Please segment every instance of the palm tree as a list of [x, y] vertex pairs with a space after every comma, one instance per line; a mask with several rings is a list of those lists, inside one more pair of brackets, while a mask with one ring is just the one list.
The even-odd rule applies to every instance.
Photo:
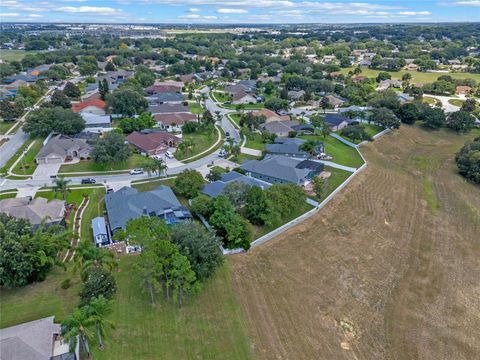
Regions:
[[309, 140], [304, 143], [300, 145], [299, 149], [308, 153], [310, 156], [315, 157], [317, 154], [317, 149], [318, 145], [319, 145], [317, 141], [313, 140]]
[[112, 301], [108, 300], [101, 294], [98, 298], [93, 298], [87, 306], [87, 312], [92, 320], [95, 324], [99, 347], [101, 351], [103, 348], [103, 338], [105, 334], [106, 327], [114, 328], [114, 324], [105, 318], [112, 312]]
[[180, 150], [185, 153], [186, 158], [188, 155], [188, 151], [195, 146], [192, 140], [186, 139], [185, 138], [178, 146], [179, 150]]
[[75, 264], [74, 268], [74, 272], [79, 269], [82, 269], [84, 265], [85, 261], [94, 257], [93, 253], [97, 251], [97, 249], [91, 242], [87, 241], [80, 241], [77, 246], [75, 250], [74, 261]]
[[162, 173], [167, 171], [168, 167], [165, 162], [165, 161], [159, 158], [155, 158], [153, 164], [152, 163], [154, 170], [158, 172], [158, 176], [161, 176]]
[[108, 250], [95, 247], [96, 251], [90, 254], [90, 258], [86, 259], [85, 260], [82, 267], [82, 271], [81, 276], [84, 281], [88, 274], [88, 270], [92, 267], [102, 267], [109, 271], [113, 271], [114, 269], [118, 267], [118, 264], [113, 253]]
[[63, 176], [59, 178], [55, 179], [55, 183], [53, 188], [54, 194], [56, 197], [59, 192], [63, 197], [64, 201], [66, 201], [68, 192], [72, 191], [68, 188], [68, 183], [72, 180], [65, 180]]
[[154, 159], [150, 158], [146, 158], [142, 163], [142, 165], [143, 169], [147, 171], [148, 176], [150, 177], [152, 172], [153, 172], [156, 170], [155, 166]]
[[77, 344], [77, 341], [80, 340], [80, 346], [82, 346], [89, 359], [90, 355], [89, 341], [92, 337], [92, 333], [89, 327], [93, 324], [93, 320], [88, 312], [86, 306], [81, 308], [76, 308], [72, 314], [65, 319], [61, 326], [61, 332], [63, 337], [65, 341], [69, 343], [69, 347], [71, 352], [73, 352]]

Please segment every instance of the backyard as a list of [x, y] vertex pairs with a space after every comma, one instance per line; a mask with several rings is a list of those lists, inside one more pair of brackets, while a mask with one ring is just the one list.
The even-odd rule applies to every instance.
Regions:
[[[362, 123], [361, 125], [369, 137], [372, 137], [380, 132], [384, 130], [384, 128], [378, 125], [374, 124], [366, 123]], [[343, 138], [356, 144], [361, 142], [361, 140], [354, 140], [348, 137], [341, 134], [341, 131], [338, 131], [338, 135], [342, 136]]]

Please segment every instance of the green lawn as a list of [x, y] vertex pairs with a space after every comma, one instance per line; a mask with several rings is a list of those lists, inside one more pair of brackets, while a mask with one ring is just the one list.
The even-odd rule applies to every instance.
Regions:
[[350, 147], [344, 144], [338, 140], [330, 136], [325, 137], [318, 135], [305, 135], [299, 137], [307, 140], [311, 140], [322, 141], [325, 146], [326, 153], [332, 156], [333, 159], [330, 161], [343, 165], [357, 168], [363, 165], [363, 161], [361, 157], [355, 148]]
[[175, 157], [177, 160], [181, 160], [192, 157], [205, 151], [213, 145], [214, 145], [218, 138], [218, 134], [216, 129], [213, 131], [199, 131], [194, 133], [188, 134], [183, 134], [183, 139], [193, 141], [194, 147], [185, 152], [178, 149], [175, 153]]
[[[241, 105], [241, 109], [248, 110], [257, 110], [265, 108], [263, 103], [256, 103], [254, 104], [239, 104]], [[221, 106], [227, 109], [237, 110], [237, 106], [240, 106], [237, 104], [231, 104], [223, 105]]]
[[331, 175], [328, 179], [328, 190], [324, 196], [323, 195], [321, 199], [317, 199], [317, 201], [322, 201], [331, 193], [342, 183], [353, 173], [347, 171], [327, 166], [325, 166], [324, 170], [329, 172], [332, 174]]
[[241, 164], [246, 161], [249, 160], [258, 160], [262, 158], [253, 155], [245, 154], [242, 153], [237, 156], [230, 159], [236, 163]]
[[116, 330], [109, 330], [105, 338], [105, 349], [99, 352], [96, 346], [92, 346], [95, 359], [162, 359], [166, 360], [187, 359], [221, 359], [242, 360], [252, 358], [246, 326], [246, 320], [232, 288], [231, 275], [228, 258], [225, 265], [218, 269], [216, 275], [206, 283], [200, 293], [187, 299], [185, 305], [181, 308], [159, 297], [157, 306], [152, 308], [149, 298], [142, 288], [140, 279], [134, 268], [134, 264], [138, 257], [132, 256], [121, 257], [119, 271], [114, 273], [118, 285], [118, 289], [113, 306], [113, 314], [109, 317], [115, 325]]
[[0, 120], [0, 133], [1, 135], [5, 134], [8, 130], [16, 124], [16, 121], [6, 121]]
[[60, 173], [83, 172], [98, 172], [105, 171], [124, 170], [126, 171], [130, 169], [141, 167], [146, 157], [136, 153], [133, 153], [127, 161], [110, 164], [105, 165], [96, 163], [92, 160], [83, 160], [77, 163], [73, 164], [66, 164], [61, 166], [59, 171]]
[[16, 191], [12, 190], [13, 191], [15, 192], [9, 194], [7, 193], [8, 194], [2, 193], [0, 193], [0, 200], [11, 198], [15, 198], [17, 193]]
[[449, 99], [448, 102], [452, 105], [460, 107], [462, 107], [462, 106], [464, 102], [463, 100], [457, 99]]
[[195, 102], [189, 102], [188, 105], [190, 112], [194, 114], [203, 114], [203, 113], [205, 110], [201, 105]]
[[236, 124], [239, 129], [240, 127], [240, 121], [242, 114], [236, 113], [234, 114], [230, 114], [228, 115], [232, 121]]
[[427, 96], [423, 96], [422, 99], [423, 103], [425, 103], [431, 105], [437, 105], [435, 104], [440, 103], [440, 101], [435, 98], [434, 98]]
[[6, 50], [2, 49], [0, 52], [0, 59], [4, 61], [20, 61], [28, 54], [35, 54], [39, 52], [37, 51], [16, 50]]
[[266, 144], [262, 142], [262, 138], [261, 134], [257, 133], [249, 132], [245, 146], [246, 147], [262, 151], [265, 150], [265, 146]]
[[231, 97], [228, 93], [215, 91], [213, 93], [212, 91], [213, 98], [217, 100], [217, 102], [221, 102], [222, 103], [227, 101], [231, 101]]
[[[414, 71], [403, 70], [395, 72], [389, 72], [393, 79], [401, 79], [403, 74], [408, 73], [412, 74], [412, 78], [411, 82], [416, 83], [430, 83], [436, 81], [438, 77], [444, 75], [448, 75], [455, 79], [464, 79], [468, 78], [475, 79], [478, 83], [480, 80], [480, 74], [464, 73], [438, 73], [422, 72]], [[379, 72], [381, 72], [384, 70], [375, 70], [362, 67], [362, 73], [359, 75], [365, 76], [371, 78], [376, 78]], [[341, 73], [346, 74], [355, 68], [351, 68], [347, 68], [341, 69]]]
[[13, 173], [21, 175], [32, 175], [35, 170], [37, 166], [35, 159], [36, 156], [43, 146], [43, 140], [36, 139], [32, 147], [28, 150], [25, 156], [17, 164], [13, 169]]
[[[368, 135], [368, 136], [372, 137], [380, 132], [384, 130], [384, 128], [375, 124], [362, 123], [362, 125]], [[356, 144], [362, 142], [357, 140], [355, 141], [348, 137], [341, 134], [341, 131], [338, 131], [338, 135], [342, 136], [343, 138]]]

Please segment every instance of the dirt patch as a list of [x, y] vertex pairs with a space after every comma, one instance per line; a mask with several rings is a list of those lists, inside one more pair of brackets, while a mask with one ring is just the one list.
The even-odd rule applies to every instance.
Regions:
[[453, 158], [467, 138], [447, 131], [428, 132], [416, 127], [404, 126], [399, 130], [361, 148], [370, 165], [319, 213], [273, 240], [245, 254], [232, 257], [234, 287], [247, 315], [252, 346], [258, 359], [474, 359], [480, 352], [480, 267], [478, 262], [480, 251], [480, 188], [466, 182], [457, 175]]

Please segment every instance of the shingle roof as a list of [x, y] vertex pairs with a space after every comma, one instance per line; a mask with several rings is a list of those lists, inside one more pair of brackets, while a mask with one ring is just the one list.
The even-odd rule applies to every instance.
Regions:
[[175, 124], [180, 126], [190, 121], [196, 121], [197, 118], [196, 115], [189, 113], [170, 113], [166, 114], [155, 114], [154, 119], [158, 122], [160, 122], [165, 125], [170, 125]]
[[179, 218], [187, 218], [191, 217], [190, 212], [182, 206], [171, 189], [167, 186], [161, 185], [155, 190], [144, 192], [140, 192], [134, 188], [124, 187], [116, 192], [107, 194], [105, 200], [109, 221], [112, 230], [125, 227], [128, 221], [143, 216], [159, 216], [166, 219]]
[[0, 200], [0, 212], [3, 212], [16, 218], [28, 219], [32, 225], [37, 225], [41, 224], [42, 220], [46, 218], [46, 224], [60, 222], [63, 218], [65, 202], [62, 200], [55, 199], [50, 201], [42, 197], [39, 197], [32, 200], [30, 197], [21, 197], [17, 198], [12, 198]]
[[154, 105], [148, 107], [147, 111], [153, 114], [170, 113], [186, 113], [190, 112], [189, 107], [181, 104], [177, 104], [165, 103], [164, 104]]
[[107, 234], [105, 219], [102, 215], [101, 217], [97, 217], [93, 219], [92, 220], [92, 227], [93, 235], [95, 238], [98, 234], [99, 235]]
[[106, 109], [107, 105], [106, 104], [103, 100], [99, 99], [92, 99], [86, 101], [75, 104], [72, 104], [72, 111], [75, 112], [79, 112], [85, 108], [91, 106], [97, 107], [102, 109]]
[[91, 148], [84, 139], [73, 138], [63, 135], [57, 135], [49, 140], [42, 148], [37, 155], [35, 159], [43, 158], [53, 154], [58, 155], [63, 157], [66, 156], [68, 151], [73, 150], [77, 150], [78, 152], [82, 152], [89, 151]]
[[184, 96], [180, 93], [174, 92], [164, 92], [166, 93], [162, 93], [158, 94], [157, 99], [159, 102], [163, 102], [174, 101], [180, 102], [184, 100]]
[[146, 134], [141, 133], [137, 132], [133, 132], [127, 136], [128, 142], [132, 144], [145, 151], [155, 150], [163, 145], [168, 145], [169, 142], [176, 144], [182, 140], [175, 136], [166, 132], [154, 132]]
[[339, 114], [326, 114], [324, 118], [325, 121], [328, 125], [333, 126], [337, 126], [341, 124], [343, 122], [350, 122], [350, 119], [347, 118]]
[[212, 197], [215, 197], [221, 194], [224, 188], [229, 184], [233, 182], [241, 182], [251, 186], [257, 186], [263, 189], [267, 188], [272, 185], [268, 183], [261, 180], [246, 176], [235, 171], [231, 171], [222, 175], [221, 179], [205, 185], [202, 190], [202, 193]]

